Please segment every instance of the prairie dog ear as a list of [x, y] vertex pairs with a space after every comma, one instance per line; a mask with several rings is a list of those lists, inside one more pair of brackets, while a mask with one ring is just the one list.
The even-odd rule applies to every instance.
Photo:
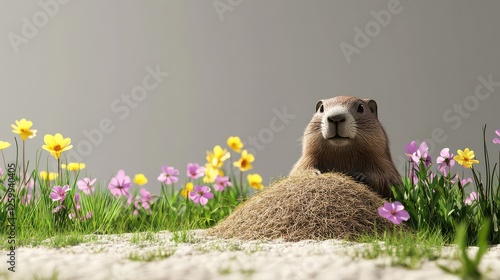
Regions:
[[375, 100], [369, 99], [364, 99], [365, 102], [367, 102], [368, 106], [369, 107], [371, 112], [374, 113], [377, 118], [378, 118], [378, 106]]
[[324, 113], [322, 112], [324, 112], [324, 108], [323, 101], [321, 100], [319, 100], [316, 105], [316, 112]]

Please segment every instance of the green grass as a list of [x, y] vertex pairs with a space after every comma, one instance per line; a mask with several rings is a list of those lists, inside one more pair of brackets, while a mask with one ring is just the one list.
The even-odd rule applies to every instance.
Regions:
[[357, 249], [349, 253], [353, 258], [372, 259], [380, 259], [387, 260], [390, 265], [394, 266], [398, 266], [410, 269], [419, 269], [423, 263], [427, 261], [436, 261], [441, 255], [441, 251], [445, 243], [445, 238], [438, 232], [431, 233], [427, 232], [418, 233], [400, 229], [396, 229], [392, 232], [386, 232], [383, 236], [364, 235], [354, 240], [354, 241], [367, 244], [368, 246], [362, 249]]
[[157, 243], [159, 240], [158, 236], [155, 233], [151, 232], [146, 232], [144, 233], [134, 233], [131, 238], [130, 242], [133, 244], [152, 243]]
[[[208, 228], [214, 225], [220, 220], [229, 215], [235, 207], [245, 199], [250, 190], [249, 185], [228, 187], [224, 192], [212, 191], [215, 196], [204, 206], [197, 204], [181, 195], [181, 191], [173, 186], [162, 185], [162, 192], [155, 199], [151, 206], [151, 211], [141, 208], [136, 216], [134, 213], [134, 204], [128, 204], [126, 197], [116, 198], [106, 189], [97, 184], [95, 193], [87, 196], [76, 187], [77, 174], [67, 174], [57, 182], [49, 182], [41, 180], [35, 171], [31, 174], [35, 185], [33, 192], [34, 201], [27, 205], [23, 205], [21, 199], [27, 195], [26, 188], [17, 187], [15, 194], [16, 212], [16, 233], [15, 238], [17, 246], [39, 246], [42, 241], [55, 236], [79, 234], [83, 235], [98, 234], [118, 234], [134, 232], [156, 232], [166, 230], [176, 232], [174, 238], [180, 242], [187, 242], [187, 230]], [[64, 208], [57, 213], [52, 213], [58, 204], [49, 198], [52, 188], [56, 184], [60, 185], [69, 184], [71, 189], [64, 200]], [[8, 236], [8, 214], [5, 202], [0, 202], [0, 224], [5, 225], [0, 228], [0, 247], [9, 249]], [[81, 210], [76, 211], [75, 193], [80, 195]], [[77, 212], [81, 218], [68, 219], [68, 214]], [[77, 244], [78, 240], [69, 239], [62, 243]], [[88, 219], [82, 219], [87, 212], [92, 212], [92, 217]], [[139, 188], [135, 187], [132, 192], [134, 196], [138, 196]], [[0, 180], [0, 185], [7, 180], [6, 173]], [[195, 184], [203, 185], [200, 178]], [[53, 244], [59, 247], [59, 241]], [[0, 198], [5, 195], [0, 191]]]
[[183, 230], [173, 232], [172, 234], [173, 234], [172, 238], [169, 240], [178, 244], [179, 243], [194, 243], [196, 240], [192, 234], [187, 230], [183, 229]]
[[145, 262], [160, 261], [167, 258], [171, 256], [175, 253], [175, 249], [169, 248], [158, 248], [158, 249], [146, 252], [133, 252], [129, 254], [127, 258], [130, 260], [134, 261]]
[[451, 269], [445, 266], [438, 264], [441, 269], [450, 274], [456, 275], [463, 279], [486, 279], [486, 274], [479, 269], [480, 264], [482, 259], [488, 248], [488, 239], [487, 241], [490, 226], [488, 221], [486, 220], [482, 228], [477, 237], [479, 248], [474, 258], [470, 258], [467, 252], [467, 227], [465, 223], [463, 223], [459, 226], [458, 233], [456, 238], [456, 242], [458, 245], [458, 250], [456, 259], [461, 265], [456, 269]]
[[33, 275], [33, 279], [36, 280], [55, 280], [59, 279], [59, 273], [56, 271], [54, 271], [51, 275], [47, 277], [38, 275], [38, 274]]

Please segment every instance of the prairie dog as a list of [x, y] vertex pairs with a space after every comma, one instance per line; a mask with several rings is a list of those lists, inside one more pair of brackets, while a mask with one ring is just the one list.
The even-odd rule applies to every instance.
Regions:
[[387, 134], [378, 120], [378, 105], [374, 100], [364, 99], [348, 96], [338, 96], [333, 98], [321, 100], [316, 104], [316, 111], [305, 130], [302, 141], [302, 155], [291, 171], [290, 176], [301, 170], [310, 170], [317, 173], [332, 172], [339, 172], [352, 176], [355, 180], [366, 184], [374, 191], [385, 198], [393, 197], [391, 187], [401, 184], [401, 178], [392, 160]]

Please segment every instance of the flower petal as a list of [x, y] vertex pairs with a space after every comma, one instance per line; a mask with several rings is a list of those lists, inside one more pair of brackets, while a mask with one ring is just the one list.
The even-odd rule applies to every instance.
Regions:
[[396, 217], [401, 220], [406, 221], [410, 218], [410, 216], [408, 212], [404, 210], [403, 210], [396, 213]]

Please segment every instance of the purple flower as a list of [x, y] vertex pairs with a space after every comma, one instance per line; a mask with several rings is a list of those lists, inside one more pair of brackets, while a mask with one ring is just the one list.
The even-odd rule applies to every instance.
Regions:
[[232, 186], [232, 184], [229, 180], [229, 177], [227, 176], [217, 176], [214, 183], [214, 189], [218, 191], [224, 191], [225, 187]]
[[195, 163], [189, 163], [187, 166], [187, 176], [192, 179], [194, 180], [204, 176], [205, 168], [204, 166], [200, 166], [199, 164]]
[[62, 205], [58, 205], [52, 212], [53, 213], [57, 213], [58, 212], [63, 208], [65, 208], [65, 206], [61, 204]]
[[134, 200], [134, 208], [133, 215], [136, 216], [138, 215], [140, 207], [139, 202], [137, 199], [135, 202]]
[[109, 189], [111, 193], [117, 197], [124, 195], [128, 196], [129, 194], [129, 190], [131, 186], [131, 182], [130, 177], [125, 174], [124, 170], [119, 170], [116, 176], [112, 178], [108, 185], [108, 189]]
[[81, 206], [79, 202], [80, 202], [80, 197], [79, 193], [75, 193], [75, 203], [76, 209], [77, 211], [81, 209]]
[[399, 224], [403, 221], [407, 221], [410, 217], [408, 212], [404, 210], [404, 207], [400, 202], [396, 201], [392, 203], [388, 202], [385, 202], [383, 207], [378, 208], [378, 211], [379, 215], [387, 219], [393, 223], [394, 224]]
[[162, 182], [168, 185], [172, 184], [177, 182], [178, 180], [179, 179], [175, 176], [178, 176], [180, 171], [172, 167], [167, 166], [163, 166], [162, 169], [162, 173], [157, 177], [158, 181]]
[[[498, 138], [494, 138], [493, 141], [493, 143], [498, 144], [500, 144], [500, 139]], [[495, 131], [496, 135], [500, 137], [500, 129]]]
[[189, 197], [194, 203], [198, 203], [202, 205], [202, 206], [206, 205], [209, 199], [213, 198], [213, 195], [210, 188], [206, 186], [196, 186], [195, 184], [193, 191], [189, 192]]
[[27, 194], [27, 195], [22, 197], [22, 203], [24, 206], [28, 206], [31, 203], [32, 195], [29, 191]]
[[129, 205], [137, 199], [139, 199], [139, 198], [138, 196], [134, 198], [133, 194], [129, 194], [128, 196], [127, 203]]
[[90, 211], [86, 214], [85, 218], [88, 219], [89, 219], [93, 216], [93, 212], [91, 211]]
[[465, 203], [467, 205], [471, 205], [476, 201], [478, 200], [478, 194], [477, 192], [473, 192], [466, 198]]
[[151, 211], [150, 205], [152, 204], [152, 199], [153, 199], [149, 191], [148, 191], [144, 188], [143, 187], [140, 191], [141, 197], [141, 203], [142, 207], [148, 211]]
[[54, 201], [60, 201], [62, 204], [62, 202], [66, 196], [69, 191], [70, 190], [68, 185], [63, 186], [65, 187], [58, 186], [54, 186], [50, 195], [50, 198]]
[[432, 163], [430, 155], [428, 153], [428, 147], [426, 143], [424, 142], [422, 142], [417, 150], [411, 156], [411, 158], [415, 164], [417, 169], [418, 169], [420, 162], [423, 162], [425, 167], [427, 167]]
[[411, 160], [412, 155], [417, 152], [418, 148], [416, 141], [411, 141], [411, 142], [405, 145], [405, 150], [407, 155]]
[[83, 178], [82, 180], [78, 180], [77, 183], [78, 188], [83, 191], [86, 195], [89, 195], [95, 191], [95, 189], [92, 185], [96, 182], [96, 179], [91, 180], [88, 178]]
[[465, 179], [460, 179], [459, 181], [461, 186], [464, 187], [467, 185], [465, 184], [471, 183], [473, 182], [472, 178], [463, 178]]
[[449, 153], [449, 148], [445, 148], [441, 150], [440, 155], [437, 159], [438, 166], [438, 170], [442, 172], [444, 176], [447, 176], [448, 172], [454, 167], [455, 161], [453, 158], [453, 154]]

